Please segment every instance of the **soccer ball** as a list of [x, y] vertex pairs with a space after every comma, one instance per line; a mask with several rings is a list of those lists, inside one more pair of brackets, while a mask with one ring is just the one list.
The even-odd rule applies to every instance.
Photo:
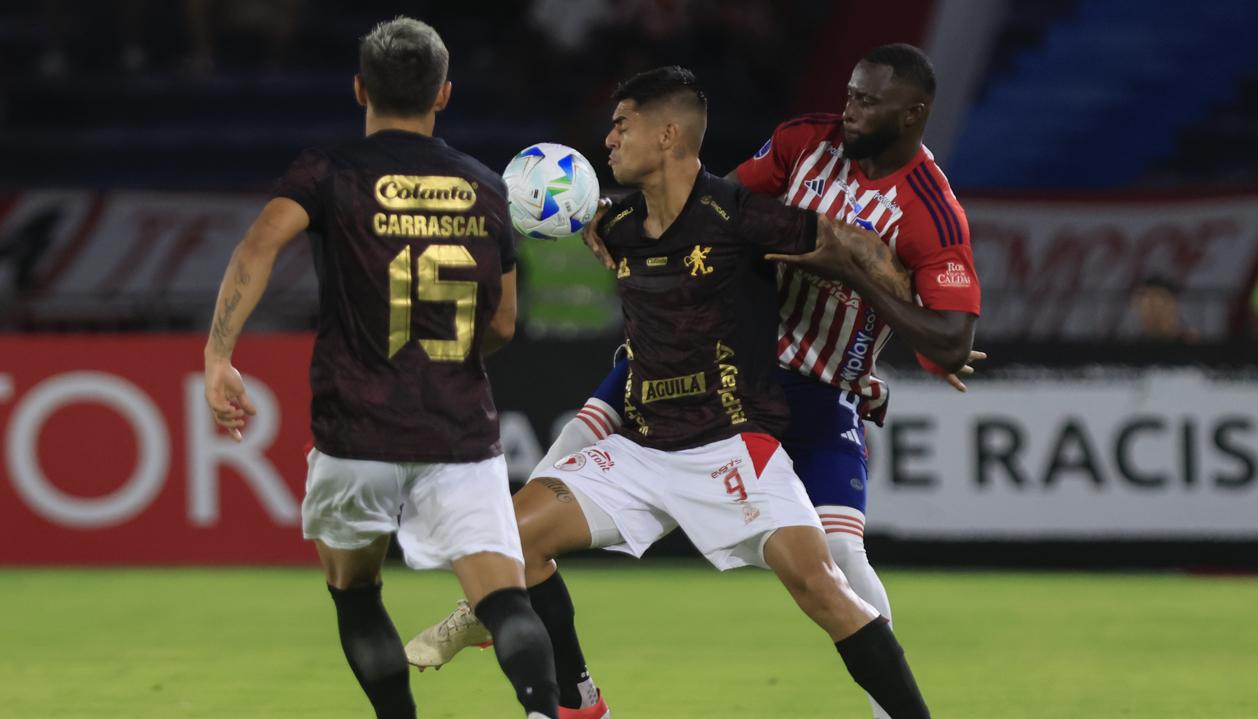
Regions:
[[599, 187], [595, 171], [585, 157], [572, 148], [557, 143], [538, 143], [522, 150], [510, 161], [503, 174], [508, 192], [509, 211], [515, 230], [526, 236], [541, 239], [558, 239], [578, 233], [594, 216], [598, 207]]

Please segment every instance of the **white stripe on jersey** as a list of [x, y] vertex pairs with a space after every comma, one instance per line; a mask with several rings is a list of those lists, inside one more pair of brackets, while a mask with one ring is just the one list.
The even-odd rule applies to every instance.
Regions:
[[[891, 335], [891, 329], [879, 318], [873, 326], [873, 342], [854, 342], [854, 333], [866, 324], [865, 315], [872, 310], [858, 295], [832, 282], [822, 281], [786, 267], [778, 275], [784, 298], [780, 307], [780, 340], [779, 364], [789, 369], [795, 364], [800, 373], [853, 392], [862, 397], [862, 415], [885, 404], [887, 394], [884, 382], [874, 374], [876, 359]], [[851, 176], [852, 162], [842, 155], [841, 148], [823, 140], [810, 152], [800, 157], [791, 173], [787, 191], [781, 198], [788, 204], [849, 222], [860, 221], [883, 237], [894, 253], [903, 213], [897, 201], [898, 186], [893, 186], [880, 196], [876, 189], [860, 186]], [[842, 370], [848, 363], [865, 368], [860, 375], [844, 379]], [[813, 318], [819, 302], [825, 304], [814, 331]], [[830, 154], [828, 161], [821, 163], [821, 157]]]
[[806, 176], [829, 146], [828, 142], [824, 141], [817, 146], [814, 152], [805, 159], [802, 163], [797, 165], [797, 170], [794, 172], [791, 187], [784, 197], [788, 204], [796, 204], [789, 200], [796, 195]]

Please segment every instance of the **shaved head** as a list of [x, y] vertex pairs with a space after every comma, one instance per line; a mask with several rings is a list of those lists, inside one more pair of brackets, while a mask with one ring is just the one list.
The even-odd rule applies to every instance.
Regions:
[[613, 102], [622, 103], [631, 100], [636, 111], [655, 123], [676, 125], [681, 143], [677, 149], [697, 154], [701, 146], [706, 129], [707, 109], [707, 98], [691, 71], [679, 66], [667, 66], [641, 73], [621, 83], [612, 95]]

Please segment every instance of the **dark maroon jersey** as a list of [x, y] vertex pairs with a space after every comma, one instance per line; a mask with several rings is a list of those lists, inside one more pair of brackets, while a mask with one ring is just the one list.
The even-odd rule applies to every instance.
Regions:
[[645, 446], [666, 450], [689, 449], [748, 431], [778, 436], [786, 427], [789, 411], [774, 375], [778, 326], [775, 268], [762, 259], [767, 252], [800, 253], [812, 250], [816, 240], [816, 215], [753, 193], [702, 170], [682, 211], [660, 238], [648, 238], [643, 228], [647, 205], [639, 191], [608, 209], [599, 231], [615, 261], [629, 350], [629, 375], [626, 385], [624, 435]]
[[320, 320], [310, 370], [313, 434], [319, 451], [338, 457], [386, 461], [475, 462], [501, 454], [497, 414], [481, 355], [482, 336], [501, 299], [501, 275], [514, 268], [516, 256], [503, 181], [498, 174], [436, 138], [388, 129], [364, 138], [301, 153], [274, 193], [298, 202], [308, 214], [320, 291]]

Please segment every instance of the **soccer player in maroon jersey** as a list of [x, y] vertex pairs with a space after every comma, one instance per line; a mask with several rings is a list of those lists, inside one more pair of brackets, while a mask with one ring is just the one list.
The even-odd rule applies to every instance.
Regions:
[[310, 232], [320, 281], [320, 321], [310, 369], [314, 440], [302, 509], [303, 535], [315, 541], [336, 609], [341, 643], [350, 667], [380, 718], [415, 717], [404, 647], [381, 601], [381, 566], [393, 531], [412, 569], [449, 568], [456, 574], [476, 615], [491, 633], [500, 663], [530, 719], [556, 719], [557, 696], [551, 643], [525, 592], [522, 552], [510, 498], [495, 406], [481, 356], [510, 340], [515, 322], [515, 249], [501, 176], [432, 136], [436, 114], [449, 103], [448, 52], [439, 35], [425, 23], [402, 17], [379, 25], [362, 40], [354, 93], [366, 110], [366, 137], [301, 153], [234, 253], [222, 283], [205, 357], [205, 394], [216, 421], [238, 439], [253, 406], [230, 357], [245, 321], [261, 297], [278, 251], [301, 232]]
[[928, 711], [887, 620], [853, 592], [829, 554], [821, 524], [777, 439], [788, 424], [786, 403], [775, 377], [778, 316], [774, 266], [763, 259], [766, 252], [799, 253], [862, 241], [867, 231], [753, 193], [704, 171], [697, 156], [706, 124], [706, 99], [687, 70], [662, 67], [624, 82], [613, 98], [618, 102], [606, 142], [617, 181], [640, 190], [606, 211], [598, 229], [616, 269], [629, 348], [627, 381], [623, 383], [625, 423], [618, 432], [539, 470], [515, 498], [530, 595], [551, 636], [561, 680], [561, 718], [601, 719], [609, 713], [600, 695], [584, 696], [579, 685], [588, 677], [573, 623], [573, 605], [552, 558], [575, 549], [606, 548], [638, 555], [678, 525], [719, 570], [748, 565], [772, 568], [803, 610], [830, 635], [854, 679], [896, 717], [926, 717]]
[[[780, 438], [821, 518], [830, 552], [856, 593], [888, 617], [892, 615], [886, 592], [864, 549], [867, 478], [864, 418], [882, 424], [890, 388], [876, 375], [875, 362], [893, 329], [900, 331], [921, 354], [924, 364], [964, 392], [962, 378], [972, 371], [963, 358], [982, 359], [985, 355], [969, 352], [980, 301], [965, 214], [921, 140], [936, 83], [929, 59], [917, 48], [898, 44], [875, 48], [853, 70], [845, 115], [811, 114], [781, 123], [768, 143], [725, 178], [793, 205], [872, 229], [847, 247], [861, 258], [859, 263], [837, 262], [845, 274], [825, 276], [789, 265], [778, 274], [779, 336], [777, 346], [777, 378], [785, 391], [793, 420]], [[562, 431], [534, 473], [550, 467], [565, 456], [615, 433], [624, 421], [623, 392], [629, 365], [622, 360]], [[574, 660], [557, 646], [561, 704], [595, 705], [598, 694], [578, 654]], [[587, 231], [585, 240], [610, 269], [615, 265], [594, 231]], [[909, 301], [901, 276], [907, 267], [920, 305]], [[442, 653], [451, 654], [460, 643], [451, 643]], [[876, 718], [887, 714], [873, 703]]]

